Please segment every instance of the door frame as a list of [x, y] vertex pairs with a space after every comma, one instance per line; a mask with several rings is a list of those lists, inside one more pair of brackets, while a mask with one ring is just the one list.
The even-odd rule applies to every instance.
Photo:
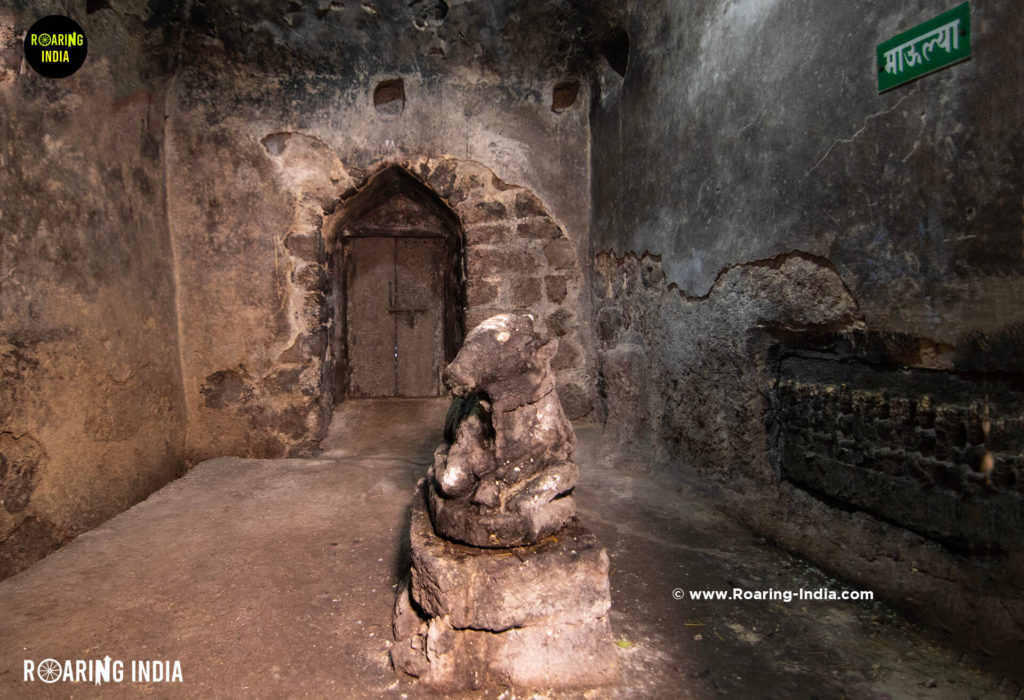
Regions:
[[[329, 378], [335, 405], [349, 399], [350, 367], [347, 339], [349, 320], [347, 316], [345, 241], [350, 238], [369, 237], [442, 238], [444, 242], [442, 297], [444, 364], [451, 362], [462, 344], [465, 333], [466, 288], [465, 243], [459, 218], [433, 190], [400, 166], [392, 165], [377, 173], [353, 194], [343, 199], [331, 217], [331, 244], [327, 251], [332, 290], [330, 308], [332, 330], [326, 360], [333, 365]], [[359, 223], [365, 216], [397, 195], [403, 195], [425, 209], [442, 224], [437, 230], [396, 229], [359, 227]]]

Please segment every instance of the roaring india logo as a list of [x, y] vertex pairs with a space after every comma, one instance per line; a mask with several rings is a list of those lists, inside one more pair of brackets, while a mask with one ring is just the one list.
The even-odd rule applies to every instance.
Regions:
[[180, 660], [130, 660], [126, 669], [126, 663], [121, 660], [114, 660], [108, 655], [101, 659], [66, 659], [62, 661], [52, 658], [47, 658], [37, 662], [30, 659], [25, 659], [23, 669], [23, 682], [31, 682], [40, 681], [47, 684], [62, 682], [103, 684], [104, 683], [122, 683], [126, 681], [133, 683], [177, 683], [184, 682]]
[[72, 75], [84, 64], [88, 50], [88, 42], [82, 27], [71, 18], [59, 15], [50, 15], [35, 22], [25, 35], [24, 44], [24, 52], [27, 64], [39, 75], [49, 78], [63, 78]]

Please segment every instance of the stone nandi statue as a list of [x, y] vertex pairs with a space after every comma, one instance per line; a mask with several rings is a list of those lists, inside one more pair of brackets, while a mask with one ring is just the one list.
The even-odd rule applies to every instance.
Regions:
[[444, 537], [479, 547], [506, 547], [532, 544], [564, 527], [576, 511], [572, 494], [579, 472], [572, 458], [576, 436], [561, 407], [550, 363], [557, 350], [557, 340], [544, 340], [534, 330], [532, 316], [505, 314], [488, 319], [469, 333], [456, 359], [444, 370], [444, 380], [455, 396], [446, 426], [452, 443], [440, 446], [435, 452], [433, 468], [428, 476], [430, 512], [437, 532]]

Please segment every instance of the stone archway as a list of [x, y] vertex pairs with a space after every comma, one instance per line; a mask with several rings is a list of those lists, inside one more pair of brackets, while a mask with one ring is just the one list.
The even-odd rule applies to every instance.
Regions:
[[[586, 336], [581, 304], [583, 278], [577, 248], [564, 231], [551, 217], [538, 197], [527, 189], [505, 183], [480, 163], [447, 158], [427, 158], [382, 164], [341, 200], [324, 222], [322, 235], [328, 250], [338, 250], [339, 241], [345, 238], [344, 230], [381, 203], [375, 188], [386, 191], [392, 178], [401, 181], [403, 187], [433, 201], [433, 206], [421, 200], [420, 208], [440, 207], [456, 247], [449, 261], [451, 301], [447, 311], [459, 321], [445, 320], [456, 331], [446, 336], [446, 361], [454, 357], [464, 333], [491, 315], [505, 312], [532, 313], [541, 331], [559, 340], [559, 350], [551, 366], [559, 373], [558, 390], [568, 416], [575, 419], [589, 413], [594, 403], [593, 358], [583, 341]], [[333, 310], [333, 330], [334, 386], [336, 391], [349, 371], [343, 351], [344, 307], [336, 303]], [[333, 269], [335, 294], [339, 294], [339, 270]], [[347, 394], [338, 392], [336, 400], [343, 400]]]
[[271, 456], [311, 452], [327, 431], [335, 404], [346, 397], [337, 391], [339, 378], [348, 370], [338, 362], [338, 331], [344, 327], [343, 311], [338, 308], [335, 261], [327, 255], [338, 248], [342, 218], [353, 213], [355, 198], [384, 172], [396, 167], [415, 185], [411, 190], [429, 195], [451, 223], [454, 260], [446, 263], [454, 284], [445, 322], [454, 331], [445, 335], [445, 358], [453, 358], [464, 333], [491, 315], [504, 312], [532, 313], [540, 331], [559, 340], [559, 350], [551, 366], [558, 372], [558, 391], [566, 413], [572, 420], [586, 415], [593, 409], [596, 392], [593, 350], [582, 307], [583, 278], [578, 248], [546, 210], [540, 199], [526, 188], [505, 183], [480, 163], [447, 157], [391, 161], [352, 175], [329, 145], [316, 137], [295, 133], [273, 133], [261, 140], [295, 206], [291, 226], [277, 239], [275, 264], [282, 274], [279, 342], [268, 349], [266, 358], [222, 369], [208, 377], [207, 406], [217, 397], [223, 397], [219, 415], [227, 424], [243, 425], [248, 454]]

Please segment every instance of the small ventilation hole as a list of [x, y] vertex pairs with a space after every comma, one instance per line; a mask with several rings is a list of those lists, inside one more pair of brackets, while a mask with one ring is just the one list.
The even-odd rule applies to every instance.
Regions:
[[404, 110], [405, 100], [404, 84], [402, 79], [392, 79], [378, 83], [373, 94], [373, 100], [375, 108], [381, 112], [393, 114], [400, 113]]
[[577, 99], [580, 87], [579, 81], [570, 81], [557, 84], [553, 87], [552, 98], [552, 103], [551, 108], [553, 112], [560, 113], [574, 105]]

